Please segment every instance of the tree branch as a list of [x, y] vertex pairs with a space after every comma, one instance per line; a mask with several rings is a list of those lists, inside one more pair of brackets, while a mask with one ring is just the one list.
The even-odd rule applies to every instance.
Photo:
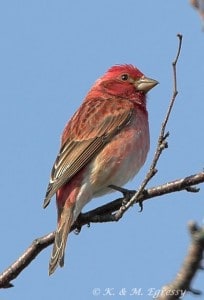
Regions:
[[201, 228], [192, 221], [189, 225], [189, 230], [191, 237], [191, 243], [189, 247], [187, 255], [181, 267], [174, 280], [170, 283], [162, 288], [160, 294], [157, 298], [157, 300], [177, 300], [187, 292], [191, 292], [195, 295], [201, 295], [201, 292], [197, 290], [191, 288], [191, 282], [198, 270], [201, 269], [201, 262], [203, 258], [204, 244], [204, 228]]
[[[35, 239], [32, 243], [18, 259], [2, 273], [0, 275], [0, 288], [7, 288], [13, 286], [11, 282], [14, 279], [33, 261], [39, 253], [54, 242], [55, 231], [42, 237]], [[168, 182], [162, 185], [145, 190], [143, 192], [137, 200], [138, 202], [147, 200], [156, 197], [178, 191], [187, 190], [200, 183], [204, 182], [204, 172], [199, 173], [183, 178]], [[75, 230], [80, 231], [81, 227], [88, 224], [92, 223], [118, 221], [114, 216], [123, 203], [128, 200], [124, 197], [115, 200], [109, 203], [85, 213], [80, 215], [74, 225], [72, 226], [71, 231]], [[195, 190], [199, 192], [199, 189]]]

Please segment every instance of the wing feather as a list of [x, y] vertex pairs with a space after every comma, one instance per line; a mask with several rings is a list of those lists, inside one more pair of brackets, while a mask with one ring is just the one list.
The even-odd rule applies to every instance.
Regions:
[[76, 174], [96, 155], [97, 155], [104, 146], [107, 143], [123, 128], [130, 123], [133, 112], [132, 106], [128, 108], [130, 109], [120, 110], [118, 112], [103, 118], [97, 122], [95, 129], [94, 127], [95, 136], [84, 140], [75, 140], [68, 138], [63, 144], [57, 157], [51, 173], [51, 178], [47, 190], [44, 202], [44, 208], [48, 205], [52, 197], [57, 191], [61, 186], [70, 181], [71, 178]]

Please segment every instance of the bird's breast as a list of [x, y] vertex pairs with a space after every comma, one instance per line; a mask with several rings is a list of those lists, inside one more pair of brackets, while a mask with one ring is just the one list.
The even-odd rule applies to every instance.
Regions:
[[149, 149], [149, 134], [148, 117], [142, 111], [134, 116], [131, 122], [118, 133], [103, 149], [93, 160], [89, 166], [90, 185], [92, 186], [93, 196], [97, 197], [112, 191], [107, 187], [112, 184], [114, 185], [122, 186], [135, 176], [144, 163]]

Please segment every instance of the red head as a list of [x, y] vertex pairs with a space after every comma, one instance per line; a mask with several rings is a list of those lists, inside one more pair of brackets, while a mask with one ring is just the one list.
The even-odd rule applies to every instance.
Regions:
[[112, 67], [99, 79], [96, 82], [88, 94], [86, 99], [92, 97], [96, 97], [101, 96], [106, 98], [113, 96], [126, 97], [131, 100], [139, 97], [145, 100], [145, 94], [159, 82], [152, 79], [145, 77], [137, 68], [132, 65], [117, 65]]

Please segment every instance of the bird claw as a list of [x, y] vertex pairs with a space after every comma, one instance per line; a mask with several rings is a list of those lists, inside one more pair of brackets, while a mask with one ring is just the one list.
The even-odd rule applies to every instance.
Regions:
[[120, 187], [119, 187], [115, 185], [109, 185], [110, 188], [120, 192], [123, 194], [124, 198], [123, 203], [121, 204], [125, 205], [133, 196], [136, 192], [135, 190], [130, 190]]
[[80, 219], [80, 215], [81, 217], [82, 213], [80, 213], [77, 219], [74, 224], [75, 226], [74, 232], [77, 236], [81, 231], [82, 225], [81, 226], [79, 221]]
[[80, 233], [81, 229], [82, 226], [78, 227], [74, 229], [74, 233], [77, 235]]
[[138, 204], [140, 208], [139, 212], [142, 212], [143, 210], [143, 201], [140, 201], [139, 199]]
[[122, 193], [124, 197], [123, 202], [122, 200], [122, 205], [126, 205], [131, 198], [135, 195], [136, 191], [134, 190], [130, 190], [120, 187], [113, 185], [109, 185], [109, 187], [113, 189]]
[[[120, 187], [113, 185], [109, 185], [110, 188], [120, 192], [123, 194], [124, 198], [122, 202], [122, 206], [125, 206], [136, 193], [138, 191], [134, 190], [130, 190]], [[143, 210], [143, 202], [142, 200], [138, 200], [137, 202], [140, 208], [139, 212], [142, 212]]]

